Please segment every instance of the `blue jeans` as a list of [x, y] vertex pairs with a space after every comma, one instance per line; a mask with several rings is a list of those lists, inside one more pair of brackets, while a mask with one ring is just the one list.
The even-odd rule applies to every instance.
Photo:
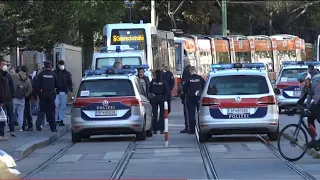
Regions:
[[19, 129], [22, 129], [24, 120], [24, 116], [25, 102], [25, 98], [20, 99], [14, 98], [13, 101], [13, 112], [16, 112], [17, 114], [17, 120], [19, 127]]
[[67, 93], [63, 92], [58, 92], [60, 93], [56, 95], [55, 104], [55, 120], [58, 121], [62, 121], [64, 120], [65, 110], [66, 112], [67, 98]]

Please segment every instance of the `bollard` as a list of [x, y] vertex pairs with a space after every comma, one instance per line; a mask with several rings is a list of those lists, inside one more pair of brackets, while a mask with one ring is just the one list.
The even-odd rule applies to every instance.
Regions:
[[164, 127], [165, 143], [165, 147], [169, 147], [168, 134], [168, 104], [166, 100], [164, 103]]

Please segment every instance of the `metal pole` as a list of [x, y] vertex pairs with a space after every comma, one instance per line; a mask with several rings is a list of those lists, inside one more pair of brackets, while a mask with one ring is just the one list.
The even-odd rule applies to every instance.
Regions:
[[132, 13], [132, 8], [130, 6], [129, 11], [129, 18], [130, 24], [132, 22], [132, 18], [131, 11]]
[[227, 36], [227, 7], [226, 0], [222, 0], [222, 34], [223, 36]]
[[151, 0], [151, 24], [155, 26], [156, 26], [156, 16], [155, 5], [155, 1], [153, 0]]

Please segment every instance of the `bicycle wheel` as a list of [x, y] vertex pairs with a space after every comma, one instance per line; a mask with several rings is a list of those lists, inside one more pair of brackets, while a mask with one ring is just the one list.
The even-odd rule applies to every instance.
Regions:
[[[308, 137], [305, 131], [301, 126], [298, 133], [294, 138], [293, 135], [298, 126], [297, 124], [290, 124], [286, 126], [280, 131], [278, 142], [277, 143], [280, 154], [286, 159], [290, 161], [296, 161], [302, 158], [306, 152], [307, 150]], [[287, 155], [285, 152], [286, 152], [291, 149], [292, 152], [292, 148], [296, 148], [297, 154], [297, 155], [292, 157]], [[301, 139], [301, 140], [298, 139], [302, 138]]]

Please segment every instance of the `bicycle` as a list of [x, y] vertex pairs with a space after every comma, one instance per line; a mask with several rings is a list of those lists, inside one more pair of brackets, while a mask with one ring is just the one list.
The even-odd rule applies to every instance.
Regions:
[[[310, 116], [310, 111], [302, 106], [297, 109], [301, 110], [299, 112], [299, 120], [297, 124], [291, 124], [287, 125], [280, 131], [278, 141], [277, 143], [280, 154], [286, 159], [290, 161], [297, 161], [303, 157], [306, 152], [309, 148], [307, 147], [308, 143], [308, 139], [307, 132], [311, 138], [311, 143], [315, 143], [315, 147], [313, 147], [316, 151], [320, 151], [320, 143], [315, 139], [316, 135], [314, 128], [312, 128], [308, 127], [304, 121], [304, 118]], [[298, 157], [294, 158], [290, 158], [286, 156], [283, 152], [284, 148], [281, 147], [281, 137], [285, 137], [283, 138], [289, 140], [290, 144], [292, 147], [299, 146], [302, 150], [302, 152]], [[301, 131], [303, 136], [305, 140], [305, 144], [302, 144], [298, 142], [299, 132], [301, 135]], [[291, 136], [285, 133], [285, 131], [292, 127], [295, 129], [293, 135]], [[290, 111], [288, 111], [287, 115], [290, 116]]]

